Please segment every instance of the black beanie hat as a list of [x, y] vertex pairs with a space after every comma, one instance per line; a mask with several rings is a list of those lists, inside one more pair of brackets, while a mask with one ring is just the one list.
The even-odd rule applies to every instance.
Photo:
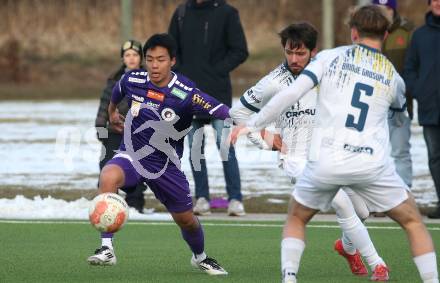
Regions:
[[131, 49], [135, 51], [140, 55], [140, 56], [142, 60], [142, 44], [139, 42], [135, 40], [127, 40], [121, 45], [121, 49], [120, 53], [121, 59], [123, 56], [125, 51]]

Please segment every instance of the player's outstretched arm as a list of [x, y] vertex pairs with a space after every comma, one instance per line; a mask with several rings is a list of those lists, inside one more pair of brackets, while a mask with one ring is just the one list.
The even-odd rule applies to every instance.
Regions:
[[192, 95], [192, 111], [194, 115], [201, 114], [208, 115], [216, 119], [225, 120], [230, 117], [229, 112], [230, 111], [229, 107], [221, 103], [214, 98], [205, 93], [201, 92], [199, 89], [195, 89], [198, 91]]
[[294, 104], [306, 93], [315, 86], [315, 82], [308, 76], [300, 75], [296, 81], [290, 86], [281, 91], [277, 94], [261, 109], [259, 113], [255, 115], [244, 125], [237, 125], [232, 131], [229, 137], [229, 141], [231, 144], [235, 144], [240, 136], [249, 134], [251, 132], [258, 132], [270, 123], [275, 121], [287, 108]]
[[[245, 124], [249, 119], [253, 115], [260, 110], [247, 102], [245, 96], [247, 92], [246, 92], [235, 105], [230, 109], [229, 114], [236, 125]], [[249, 141], [250, 141], [260, 149], [268, 150], [272, 149], [267, 144], [262, 137], [261, 133], [249, 133], [248, 136]], [[247, 106], [244, 104], [246, 102]]]
[[254, 111], [246, 107], [241, 101], [243, 99], [241, 99], [230, 109], [229, 114], [230, 116], [236, 124], [243, 124], [247, 122], [250, 118], [257, 111]]
[[[234, 104], [229, 113], [231, 117], [237, 125], [244, 124], [249, 121], [252, 115], [259, 112], [262, 107], [283, 87], [276, 83], [275, 83], [270, 73], [258, 81], [257, 84], [246, 90], [240, 98], [238, 102]], [[249, 141], [250, 141], [259, 148], [265, 150], [273, 150], [272, 144], [273, 140], [267, 140], [263, 139], [263, 131], [259, 132], [252, 132], [247, 135]]]
[[294, 83], [277, 94], [262, 108], [258, 114], [253, 117], [247, 122], [247, 126], [253, 128], [258, 129], [262, 129], [268, 124], [275, 121], [287, 108], [294, 104], [305, 94], [311, 89], [315, 86], [315, 82], [308, 76], [304, 75], [300, 75]]
[[237, 125], [239, 126], [235, 126], [232, 130], [231, 133], [228, 138], [228, 142], [233, 145], [236, 144], [237, 141], [240, 136], [249, 134], [253, 130], [243, 125]]

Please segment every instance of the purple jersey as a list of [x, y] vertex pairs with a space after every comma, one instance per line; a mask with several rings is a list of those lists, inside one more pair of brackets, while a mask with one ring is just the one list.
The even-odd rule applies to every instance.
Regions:
[[[199, 114], [208, 114], [214, 118], [223, 120], [229, 117], [229, 108], [210, 96], [196, 88], [195, 83], [182, 75], [173, 73], [172, 79], [167, 86], [161, 88], [154, 85], [150, 80], [147, 72], [143, 70], [135, 70], [126, 73], [114, 87], [111, 100], [114, 104], [118, 104], [124, 96], [128, 98], [130, 110], [125, 121], [124, 132], [124, 139], [121, 144], [120, 151], [125, 152], [136, 152], [147, 145], [149, 149], [146, 154], [142, 154], [142, 159], [137, 159], [143, 164], [155, 165], [154, 167], [160, 169], [170, 157], [165, 150], [161, 150], [160, 146], [156, 146], [161, 139], [176, 152], [179, 159], [182, 155], [184, 138], [188, 131], [194, 115]], [[127, 131], [131, 123], [131, 129]], [[127, 140], [127, 136], [132, 138]]]

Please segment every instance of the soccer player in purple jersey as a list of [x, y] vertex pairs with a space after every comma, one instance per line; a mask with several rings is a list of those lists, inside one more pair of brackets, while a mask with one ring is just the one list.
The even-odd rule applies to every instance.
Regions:
[[[110, 122], [116, 126], [124, 126], [124, 138], [117, 153], [106, 165], [100, 174], [99, 193], [111, 192], [116, 193], [119, 188], [133, 186], [140, 182], [145, 182], [154, 193], [157, 199], [163, 203], [181, 230], [182, 236], [189, 246], [193, 254], [191, 261], [192, 265], [211, 275], [227, 275], [226, 271], [212, 258], [207, 257], [204, 251], [204, 235], [202, 227], [198, 219], [193, 213], [192, 200], [187, 179], [180, 167], [180, 159], [182, 155], [184, 138], [190, 129], [193, 115], [198, 114], [207, 114], [216, 119], [229, 119], [229, 108], [198, 89], [192, 81], [179, 74], [173, 73], [171, 69], [176, 60], [176, 44], [173, 38], [167, 34], [155, 34], [147, 40], [143, 48], [147, 72], [140, 70], [134, 70], [125, 74], [114, 88], [109, 109]], [[113, 265], [117, 263], [112, 243], [113, 233], [101, 233], [102, 244], [88, 260], [91, 265]], [[116, 105], [124, 96], [128, 98], [130, 109], [125, 121], [121, 120], [116, 109]]]

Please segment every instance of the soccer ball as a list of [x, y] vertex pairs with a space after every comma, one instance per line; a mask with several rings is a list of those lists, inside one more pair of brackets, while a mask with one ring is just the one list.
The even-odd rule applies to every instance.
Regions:
[[89, 218], [90, 222], [98, 231], [103, 232], [108, 232], [112, 233], [117, 231], [121, 229], [127, 221], [129, 213], [127, 204], [124, 199], [120, 196], [114, 193], [104, 193], [100, 194], [93, 199], [92, 204], [89, 209]]

